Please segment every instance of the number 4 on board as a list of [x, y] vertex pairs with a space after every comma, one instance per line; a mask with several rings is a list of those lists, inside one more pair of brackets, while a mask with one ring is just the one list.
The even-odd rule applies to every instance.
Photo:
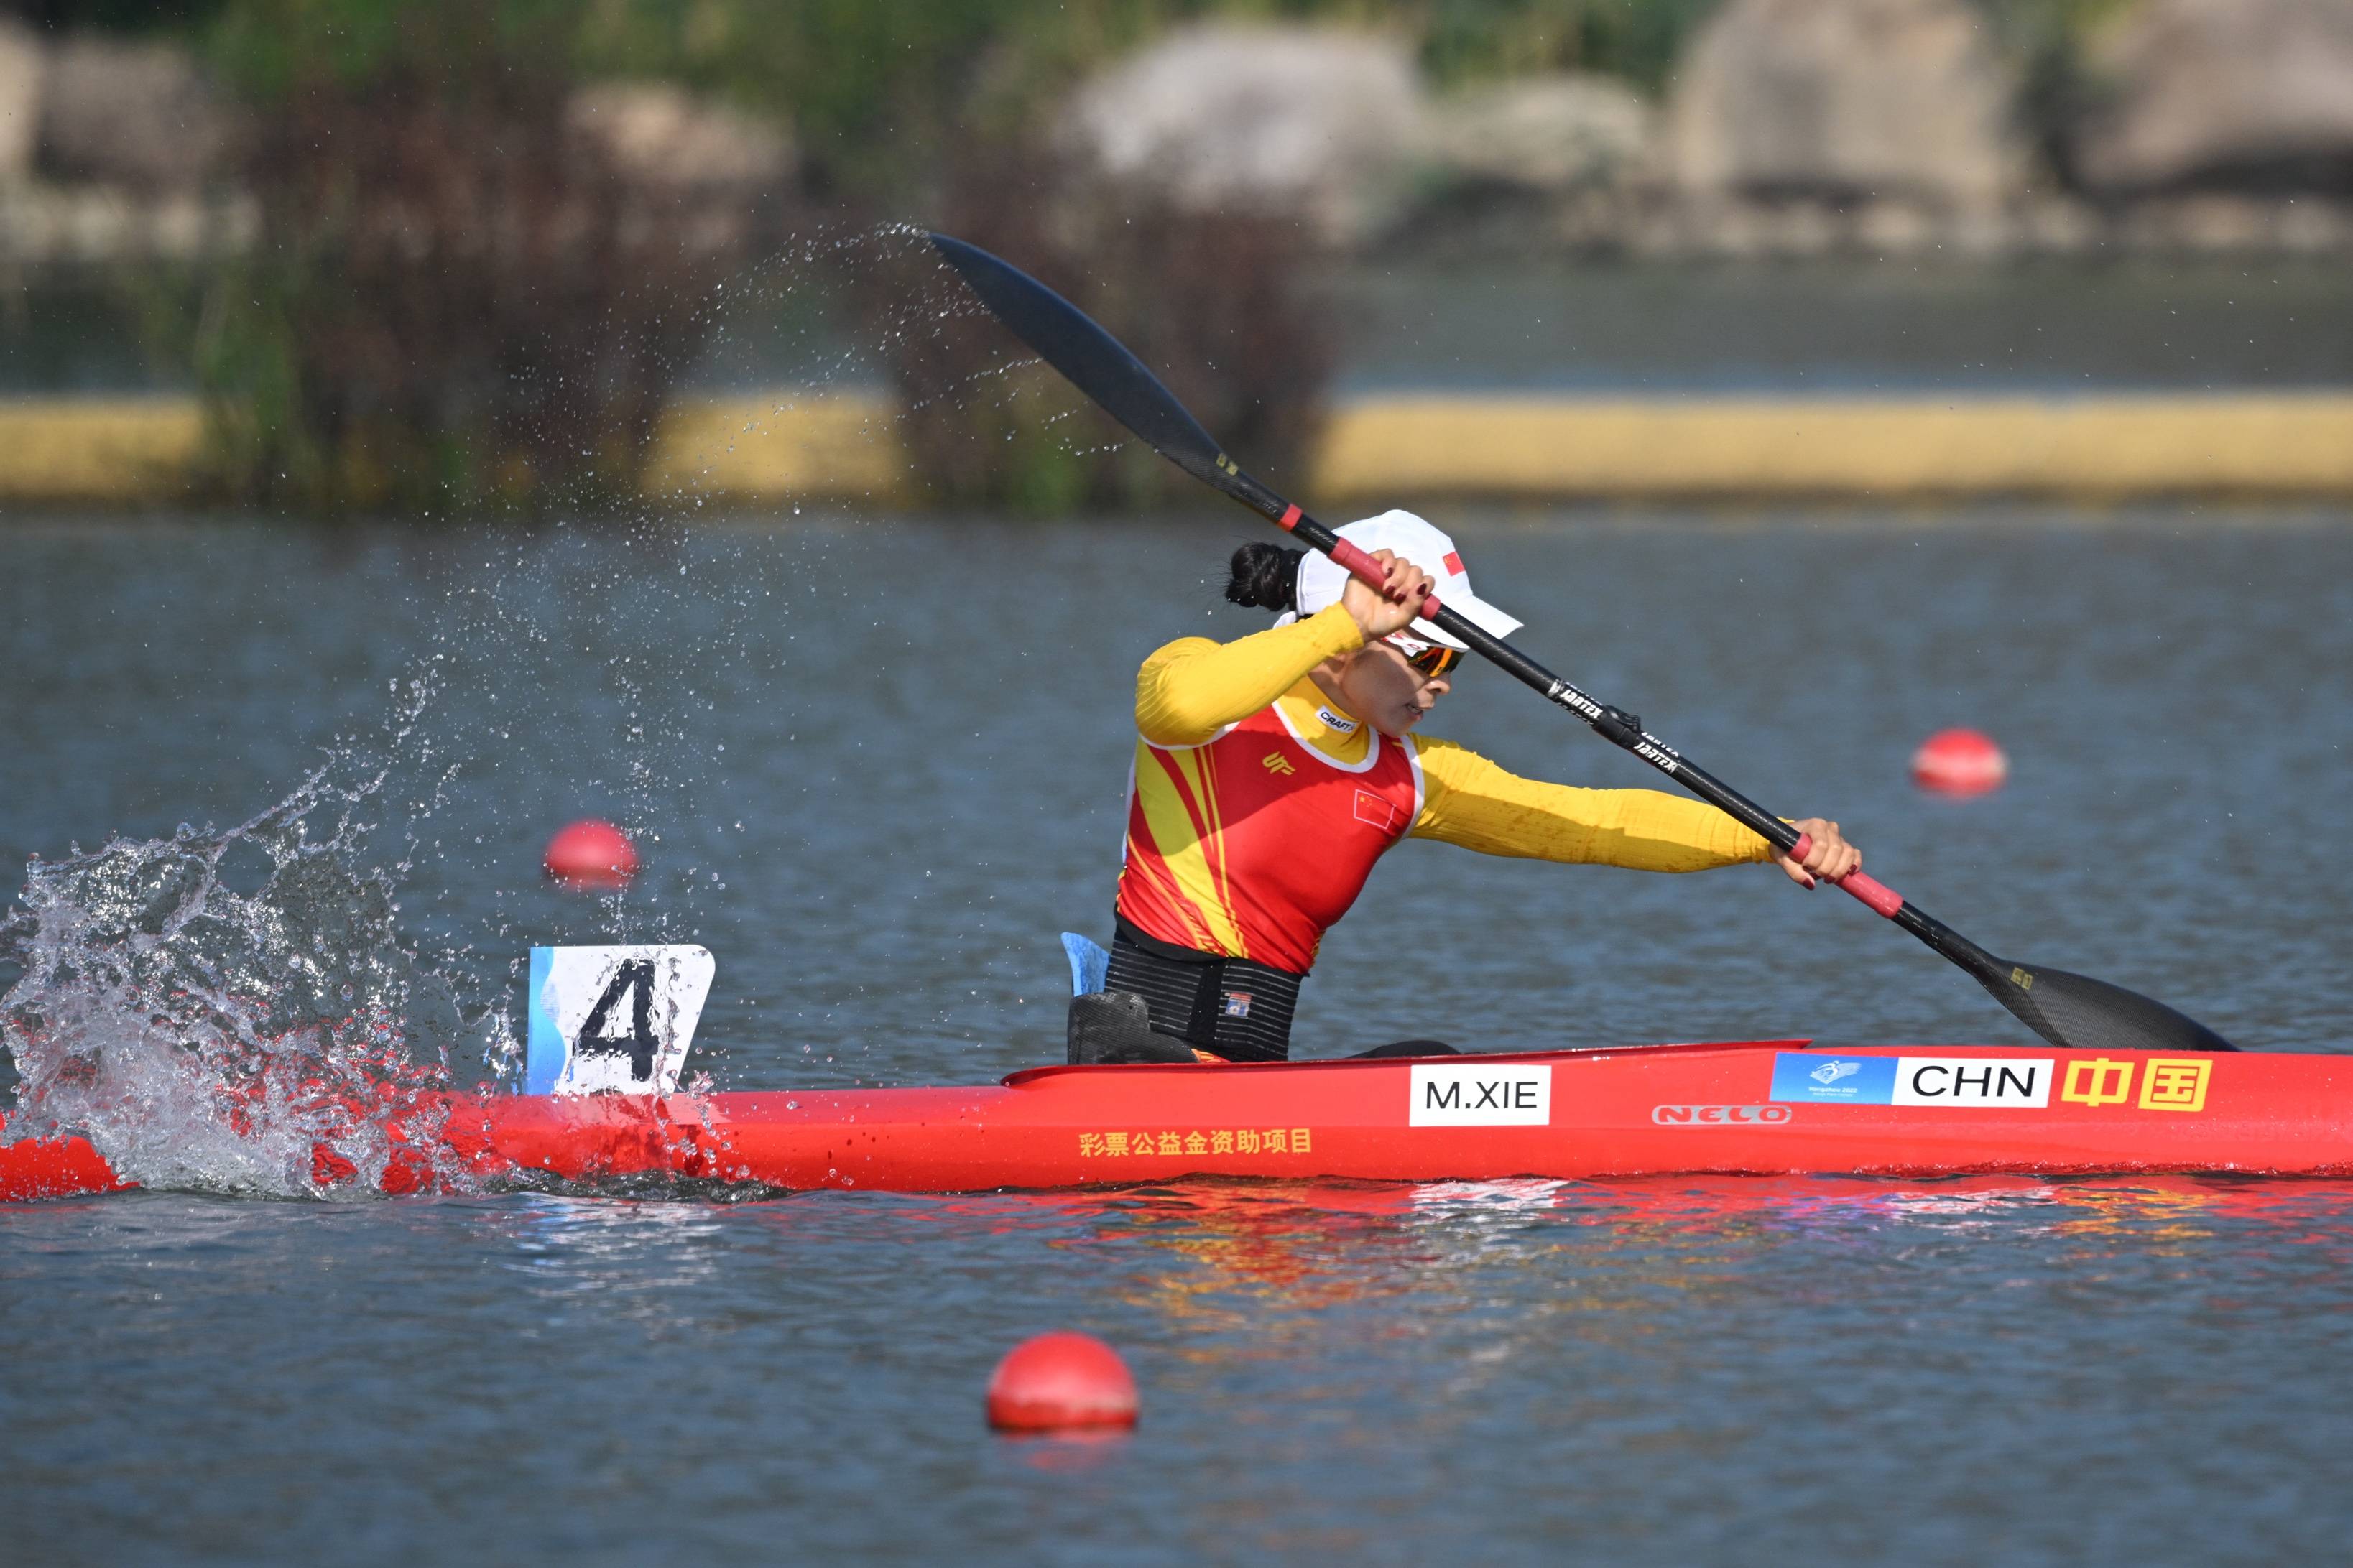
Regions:
[[597, 947], [536, 947], [532, 950], [524, 1090], [533, 1093], [579, 1094], [600, 1092], [665, 1094], [674, 1092], [716, 967], [710, 952], [693, 944]]

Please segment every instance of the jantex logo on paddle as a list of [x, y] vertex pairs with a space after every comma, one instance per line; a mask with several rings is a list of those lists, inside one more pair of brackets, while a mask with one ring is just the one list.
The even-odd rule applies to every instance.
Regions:
[[1548, 1125], [1552, 1068], [1549, 1064], [1416, 1065], [1411, 1068], [1409, 1125], [1415, 1126]]
[[2056, 1058], [1884, 1057], [1782, 1052], [1776, 1055], [1770, 1098], [1774, 1102], [1896, 1106], [2043, 1108], [2049, 1105]]

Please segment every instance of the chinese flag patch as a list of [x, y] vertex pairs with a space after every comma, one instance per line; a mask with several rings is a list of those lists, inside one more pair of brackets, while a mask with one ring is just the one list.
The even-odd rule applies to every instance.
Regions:
[[1394, 833], [1402, 826], [1398, 819], [1401, 814], [1387, 801], [1372, 792], [1359, 789], [1355, 793], [1354, 814], [1356, 820], [1372, 826], [1385, 833]]
[[1449, 551], [1443, 558], [1443, 564], [1450, 574], [1455, 575], [1463, 575], [1464, 570], [1459, 552]]

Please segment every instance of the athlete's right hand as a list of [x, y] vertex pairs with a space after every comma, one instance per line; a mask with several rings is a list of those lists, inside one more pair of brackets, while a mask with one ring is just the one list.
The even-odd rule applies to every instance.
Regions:
[[1406, 628], [1419, 616], [1422, 604], [1437, 588], [1434, 579], [1411, 563], [1399, 559], [1389, 550], [1374, 551], [1372, 558], [1382, 564], [1388, 574], [1386, 584], [1377, 590], [1352, 574], [1344, 590], [1342, 603], [1358, 626], [1367, 644]]

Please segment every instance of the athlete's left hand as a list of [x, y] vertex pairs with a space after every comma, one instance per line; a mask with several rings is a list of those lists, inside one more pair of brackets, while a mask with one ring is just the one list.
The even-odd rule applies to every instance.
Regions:
[[1792, 819], [1791, 825], [1811, 839], [1802, 863], [1786, 854], [1776, 854], [1775, 861], [1793, 881], [1810, 889], [1820, 880], [1837, 880], [1861, 868], [1863, 860], [1860, 851], [1842, 838], [1838, 823], [1820, 818]]

